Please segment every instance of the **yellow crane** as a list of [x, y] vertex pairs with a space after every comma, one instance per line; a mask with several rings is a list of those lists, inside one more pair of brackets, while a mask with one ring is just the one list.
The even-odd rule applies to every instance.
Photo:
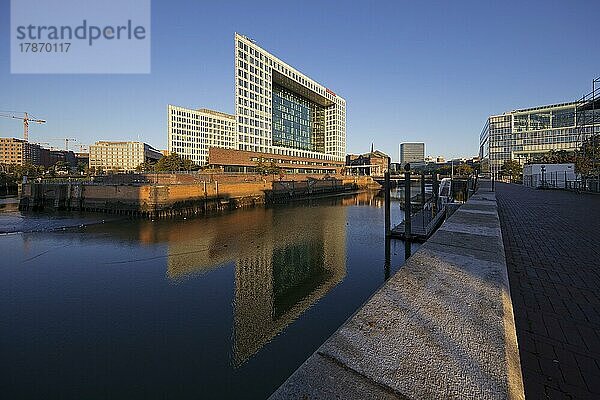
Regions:
[[[23, 137], [25, 141], [28, 141], [29, 135], [29, 122], [33, 122], [37, 123], [42, 124], [46, 123], [46, 120], [38, 119], [29, 115], [27, 112], [22, 112], [23, 116], [15, 115], [10, 112], [0, 112], [0, 117], [2, 117], [23, 120]], [[21, 114], [20, 112], [15, 114]]]

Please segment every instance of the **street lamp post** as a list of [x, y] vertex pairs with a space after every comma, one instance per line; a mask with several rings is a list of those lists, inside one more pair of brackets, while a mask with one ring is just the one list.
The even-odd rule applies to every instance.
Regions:
[[546, 168], [545, 165], [542, 165], [541, 168], [541, 178], [542, 188], [546, 189], [545, 172]]

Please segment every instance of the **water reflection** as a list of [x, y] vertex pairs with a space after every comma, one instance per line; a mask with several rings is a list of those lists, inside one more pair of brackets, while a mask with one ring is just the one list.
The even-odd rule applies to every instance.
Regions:
[[346, 197], [341, 200], [341, 204], [347, 206], [353, 205], [368, 206], [373, 206], [379, 208], [383, 207], [384, 203], [383, 192], [375, 193], [377, 192], [362, 192], [350, 197]]
[[[384, 242], [382, 198], [364, 192], [357, 196], [298, 203], [281, 207], [248, 209], [210, 217], [148, 221], [127, 219], [49, 232], [40, 231], [2, 237], [5, 263], [0, 263], [0, 313], [12, 328], [5, 332], [4, 358], [11, 367], [9, 392], [32, 398], [58, 397], [93, 398], [100, 388], [109, 388], [116, 398], [266, 398], [389, 277], [403, 264], [402, 241]], [[396, 203], [392, 208], [393, 221], [401, 220], [401, 210]], [[77, 227], [88, 220], [76, 215]], [[36, 385], [29, 384], [32, 373], [36, 375]]]
[[306, 218], [292, 220], [283, 212], [272, 211], [272, 217], [268, 220], [274, 225], [261, 240], [262, 245], [258, 249], [248, 246], [242, 248], [236, 266], [235, 280], [233, 360], [235, 366], [240, 365], [253, 355], [266, 343], [326, 294], [343, 279], [346, 273], [346, 238], [345, 231], [346, 209], [342, 207], [332, 208], [308, 208]]
[[[233, 334], [233, 365], [240, 366], [268, 342], [344, 279], [346, 272], [346, 207], [326, 207], [321, 200], [316, 207], [303, 208], [303, 218], [298, 218], [297, 212], [286, 208], [243, 210], [245, 211], [219, 216], [218, 221], [214, 218], [204, 218], [187, 221], [185, 229], [177, 229], [177, 225], [167, 230], [156, 229], [149, 223], [140, 229], [140, 239], [147, 243], [164, 242], [168, 244], [167, 277], [175, 283], [230, 263], [235, 263], [234, 319]], [[358, 198], [330, 200], [324, 203], [341, 204], [370, 203], [373, 194]]]

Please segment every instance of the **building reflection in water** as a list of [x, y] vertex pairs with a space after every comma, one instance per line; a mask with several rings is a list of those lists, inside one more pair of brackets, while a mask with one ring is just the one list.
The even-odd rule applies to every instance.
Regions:
[[[241, 211], [209, 218], [199, 218], [177, 223], [165, 224], [157, 229], [156, 225], [146, 224], [141, 227], [140, 238], [146, 242], [163, 242], [168, 243], [167, 277], [176, 283], [230, 263], [235, 264], [234, 321], [232, 340], [232, 364], [237, 367], [241, 365], [255, 354], [266, 344], [344, 279], [346, 272], [346, 208], [339, 205], [357, 204], [353, 198], [322, 201], [316, 207], [287, 207], [266, 209], [262, 208]], [[369, 202], [366, 196], [361, 202]]]
[[235, 366], [241, 365], [253, 355], [264, 345], [343, 280], [346, 273], [346, 213], [344, 207], [315, 207], [303, 209], [309, 215], [298, 215], [291, 220], [289, 213], [273, 213], [271, 235], [262, 239], [263, 246], [259, 249], [248, 247], [242, 250], [236, 264], [236, 270], [233, 362]]
[[383, 191], [379, 195], [375, 195], [378, 193], [370, 191], [372, 192], [362, 192], [355, 195], [355, 196], [343, 198], [341, 201], [342, 204], [347, 206], [350, 205], [365, 205], [377, 207], [379, 208], [384, 206]]

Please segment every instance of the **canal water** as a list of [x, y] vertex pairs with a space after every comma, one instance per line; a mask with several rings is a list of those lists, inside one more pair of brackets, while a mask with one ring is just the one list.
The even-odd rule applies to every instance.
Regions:
[[[105, 214], [22, 214], [11, 207], [0, 208], [0, 231], [11, 232], [0, 235], [0, 319], [1, 389], [3, 398], [124, 399], [176, 398], [181, 399], [265, 399], [315, 351], [404, 262], [404, 243], [392, 240], [389, 267], [386, 272], [383, 200], [365, 192], [358, 195], [266, 208], [247, 209], [209, 217], [162, 220], [109, 219]], [[400, 223], [401, 210], [393, 203], [393, 222]]]

